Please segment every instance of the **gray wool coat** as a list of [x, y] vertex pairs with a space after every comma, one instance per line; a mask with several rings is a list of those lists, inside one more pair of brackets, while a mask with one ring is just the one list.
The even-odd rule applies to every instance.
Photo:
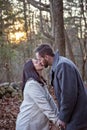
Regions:
[[53, 122], [55, 124], [57, 122], [58, 118], [58, 109], [51, 95], [50, 95], [46, 86], [42, 86], [41, 84], [36, 81], [32, 79], [28, 81], [27, 82], [24, 89], [24, 98], [22, 103], [20, 107], [20, 111], [17, 117], [16, 124], [16, 130], [49, 130], [49, 120]]
[[79, 130], [81, 128], [87, 127], [87, 95], [86, 95], [82, 79], [77, 68], [73, 62], [66, 58], [58, 55], [60, 54], [57, 51], [55, 54], [53, 63], [51, 71], [51, 82], [54, 87], [55, 94], [59, 105], [59, 119], [65, 122], [66, 122], [67, 125], [66, 130]]

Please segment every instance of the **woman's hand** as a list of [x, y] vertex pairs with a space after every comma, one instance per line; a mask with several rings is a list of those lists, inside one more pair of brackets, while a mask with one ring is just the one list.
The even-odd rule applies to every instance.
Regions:
[[60, 130], [63, 128], [65, 130], [66, 125], [65, 122], [64, 122], [59, 119], [58, 120], [56, 123], [56, 125], [59, 129]]

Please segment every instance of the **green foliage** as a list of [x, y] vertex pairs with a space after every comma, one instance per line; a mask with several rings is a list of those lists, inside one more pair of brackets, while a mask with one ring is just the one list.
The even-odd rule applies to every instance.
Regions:
[[11, 49], [11, 45], [9, 44], [4, 44], [0, 46], [0, 58], [2, 62], [8, 62], [10, 59], [11, 61], [11, 59], [14, 55], [14, 51]]

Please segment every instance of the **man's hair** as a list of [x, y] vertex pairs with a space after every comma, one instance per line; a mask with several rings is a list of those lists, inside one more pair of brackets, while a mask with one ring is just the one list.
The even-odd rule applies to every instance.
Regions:
[[48, 44], [42, 44], [38, 46], [35, 50], [36, 54], [37, 52], [41, 55], [40, 56], [44, 57], [46, 55], [52, 56], [53, 58], [54, 54], [54, 53], [50, 45]]

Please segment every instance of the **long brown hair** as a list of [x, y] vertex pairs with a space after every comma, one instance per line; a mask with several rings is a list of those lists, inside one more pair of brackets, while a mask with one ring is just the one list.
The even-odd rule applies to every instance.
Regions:
[[[36, 80], [38, 82], [41, 84], [44, 85], [44, 82], [46, 82], [46, 80], [42, 76], [39, 75], [39, 73], [36, 70], [33, 64], [32, 59], [30, 59], [28, 62], [25, 63], [25, 65], [24, 65], [24, 69], [23, 69], [23, 85], [22, 85], [22, 92], [23, 92], [25, 85], [28, 79], [32, 78], [32, 79]], [[43, 81], [44, 81], [44, 82]]]

